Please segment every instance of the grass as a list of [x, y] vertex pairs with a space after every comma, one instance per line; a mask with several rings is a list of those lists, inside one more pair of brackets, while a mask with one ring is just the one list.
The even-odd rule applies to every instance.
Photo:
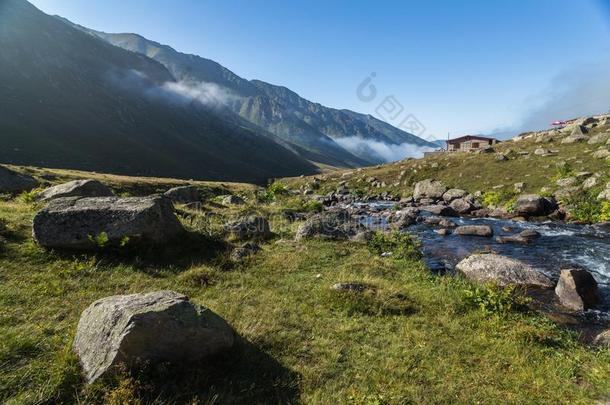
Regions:
[[[610, 167], [607, 160], [593, 158], [590, 154], [600, 147], [610, 148], [604, 144], [590, 145], [586, 143], [566, 144], [560, 143], [563, 138], [558, 137], [552, 142], [537, 143], [532, 139], [515, 142], [507, 141], [494, 146], [495, 150], [508, 156], [508, 161], [497, 161], [494, 154], [450, 153], [431, 156], [424, 159], [410, 159], [381, 166], [354, 170], [330, 171], [321, 176], [313, 176], [322, 180], [316, 193], [325, 194], [336, 189], [340, 182], [346, 182], [350, 190], [355, 194], [376, 195], [386, 191], [396, 195], [406, 197], [412, 195], [414, 183], [430, 178], [442, 181], [447, 187], [464, 189], [472, 193], [480, 191], [487, 196], [496, 207], [510, 208], [512, 201], [517, 194], [533, 193], [547, 195], [560, 190], [554, 181], [581, 172], [597, 173], [601, 176], [598, 187], [604, 186], [610, 179]], [[312, 177], [284, 179], [289, 187], [296, 189], [312, 184]], [[550, 156], [540, 156], [533, 153], [538, 147], [558, 152]], [[590, 192], [590, 203], [595, 205], [597, 210], [601, 210], [601, 203], [596, 201], [597, 189]], [[590, 133], [591, 136], [610, 130], [610, 126], [595, 127]], [[381, 183], [386, 183], [385, 187], [372, 187], [366, 180], [373, 177]], [[525, 183], [522, 191], [517, 192], [513, 186], [517, 183]], [[529, 152], [528, 156], [519, 155], [519, 152]], [[594, 217], [588, 218], [583, 219], [595, 221]]]
[[[426, 403], [590, 403], [610, 395], [610, 352], [585, 347], [574, 333], [562, 329], [538, 314], [513, 310], [506, 297], [476, 288], [460, 278], [432, 275], [409, 248], [407, 254], [381, 259], [377, 250], [396, 247], [396, 240], [378, 239], [370, 246], [353, 242], [293, 241], [295, 224], [286, 227], [253, 258], [239, 265], [228, 262], [229, 245], [218, 223], [201, 222], [202, 213], [180, 208], [180, 215], [192, 233], [182, 246], [151, 250], [120, 250], [114, 252], [70, 255], [45, 251], [31, 242], [30, 223], [39, 206], [19, 199], [0, 202], [0, 217], [6, 226], [2, 233], [6, 239], [0, 250], [0, 402], [13, 404], [73, 403], [90, 404], [232, 403], [383, 404]], [[110, 295], [146, 292], [164, 289], [175, 290], [208, 307], [229, 321], [240, 337], [234, 352], [194, 368], [161, 366], [99, 382], [89, 387], [82, 383], [78, 363], [70, 348], [80, 314], [94, 300]], [[210, 199], [204, 209], [231, 215], [254, 211], [269, 215], [281, 211], [290, 197], [278, 197], [270, 204], [225, 208]], [[330, 291], [336, 282], [359, 282], [369, 286], [364, 293]]]

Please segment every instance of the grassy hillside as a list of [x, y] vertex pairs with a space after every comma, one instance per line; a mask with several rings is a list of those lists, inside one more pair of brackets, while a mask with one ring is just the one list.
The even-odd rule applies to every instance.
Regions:
[[[565, 205], [573, 208], [575, 219], [591, 220], [591, 213], [582, 212], [583, 207], [593, 211], [600, 210], [603, 204], [595, 198], [610, 180], [610, 164], [607, 159], [594, 157], [593, 153], [601, 149], [608, 150], [610, 146], [605, 143], [593, 144], [583, 143], [561, 144], [569, 133], [561, 136], [554, 136], [551, 141], [537, 141], [536, 136], [520, 141], [507, 141], [494, 146], [495, 153], [478, 154], [470, 153], [444, 153], [421, 159], [410, 159], [386, 165], [356, 170], [329, 171], [323, 176], [316, 176], [322, 180], [316, 193], [323, 194], [334, 191], [343, 181], [354, 193], [376, 195], [386, 191], [396, 195], [406, 197], [412, 195], [414, 183], [429, 178], [440, 180], [448, 187], [464, 189], [472, 193], [479, 191], [484, 193], [500, 207], [509, 206], [516, 196], [524, 193], [555, 194]], [[575, 189], [571, 196], [565, 195], [566, 187], [556, 183], [562, 179], [576, 177], [576, 182], [572, 187], [581, 188], [583, 181], [592, 176], [598, 176], [597, 185], [585, 191]], [[292, 188], [306, 188], [312, 184], [312, 177], [285, 179]], [[591, 137], [610, 131], [610, 125], [602, 125], [592, 129], [587, 135]], [[536, 149], [542, 149], [552, 152], [544, 156], [535, 154]], [[520, 192], [515, 189], [516, 183], [524, 183]], [[497, 160], [498, 153], [506, 156], [508, 160]], [[374, 186], [369, 180], [373, 178], [378, 181]]]
[[[28, 195], [0, 200], [1, 235], [0, 260], [0, 402], [11, 404], [58, 403], [296, 403], [319, 404], [488, 403], [589, 403], [610, 398], [610, 351], [593, 349], [581, 343], [576, 334], [560, 328], [542, 316], [523, 309], [520, 294], [502, 294], [490, 287], [476, 288], [467, 281], [449, 276], [432, 276], [416, 255], [381, 258], [376, 246], [353, 242], [293, 241], [297, 224], [286, 223], [279, 214], [286, 209], [316, 209], [298, 196], [284, 195], [279, 188], [260, 190], [246, 185], [205, 183], [199, 186], [212, 190], [199, 212], [178, 207], [179, 217], [191, 233], [179, 244], [158, 249], [130, 248], [86, 254], [71, 254], [41, 250], [31, 239], [31, 220], [40, 205], [29, 202]], [[205, 305], [227, 319], [241, 337], [235, 351], [216, 361], [196, 367], [159, 367], [86, 386], [81, 379], [78, 364], [70, 348], [80, 314], [92, 301], [109, 295], [152, 291], [168, 288], [189, 295], [194, 302]], [[270, 216], [276, 237], [262, 246], [264, 251], [243, 263], [232, 263], [227, 256], [234, 244], [220, 228], [224, 218], [255, 212]], [[181, 182], [167, 179], [134, 179], [89, 174], [111, 184], [119, 193], [142, 194]], [[372, 287], [366, 294], [338, 293], [330, 288], [335, 282], [364, 282]], [[245, 197], [249, 204], [226, 208], [215, 195], [229, 191]], [[81, 173], [28, 169], [55, 181], [81, 176]], [[413, 243], [387, 236], [384, 244]], [[217, 213], [211, 222], [206, 212]]]

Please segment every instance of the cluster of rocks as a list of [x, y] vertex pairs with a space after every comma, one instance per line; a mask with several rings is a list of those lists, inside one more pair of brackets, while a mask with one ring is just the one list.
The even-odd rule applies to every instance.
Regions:
[[576, 268], [562, 269], [558, 280], [556, 283], [540, 269], [531, 266], [518, 260], [497, 254], [474, 254], [462, 260], [455, 269], [471, 280], [480, 283], [492, 283], [501, 287], [514, 285], [532, 288], [554, 289], [558, 302], [566, 309], [576, 311], [583, 311], [593, 308], [600, 303], [600, 299], [597, 282], [587, 270]]

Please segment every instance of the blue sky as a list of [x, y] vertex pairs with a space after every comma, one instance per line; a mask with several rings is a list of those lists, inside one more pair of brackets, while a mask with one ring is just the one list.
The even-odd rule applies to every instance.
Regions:
[[[352, 0], [321, 1], [235, 0], [209, 1], [185, 0], [32, 0], [33, 4], [49, 14], [59, 14], [77, 23], [106, 32], [135, 32], [184, 52], [193, 53], [215, 60], [245, 78], [263, 80], [288, 87], [309, 99], [331, 107], [346, 108], [375, 115], [379, 105], [390, 95], [404, 108], [396, 119], [385, 116], [390, 123], [400, 124], [401, 117], [412, 113], [427, 128], [424, 137], [435, 136], [439, 138], [467, 133], [504, 133], [543, 126], [551, 120], [610, 110], [610, 8], [607, 0], [457, 1], [448, 0], [379, 2]], [[373, 71], [376, 75], [371, 83], [377, 91], [377, 97], [369, 102], [357, 97], [357, 88]]]

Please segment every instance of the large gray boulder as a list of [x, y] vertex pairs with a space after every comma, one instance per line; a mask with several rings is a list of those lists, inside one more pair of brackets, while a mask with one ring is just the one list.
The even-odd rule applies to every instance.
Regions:
[[180, 204], [190, 204], [195, 203], [200, 201], [200, 197], [199, 190], [194, 186], [182, 186], [171, 188], [163, 194], [170, 199], [173, 203]]
[[266, 218], [257, 216], [249, 216], [229, 223], [225, 225], [225, 229], [234, 237], [241, 240], [252, 239], [263, 240], [268, 239], [273, 236], [268, 220]]
[[431, 180], [432, 179], [427, 179], [422, 181], [415, 184], [413, 196], [414, 200], [418, 200], [426, 198], [433, 199], [441, 199], [447, 190], [447, 188], [444, 184], [439, 181]]
[[97, 246], [96, 242], [103, 234], [104, 243], [112, 246], [121, 244], [128, 240], [130, 244], [140, 242], [158, 244], [168, 242], [185, 231], [174, 213], [173, 205], [169, 199], [159, 196], [126, 198], [110, 197], [83, 198], [77, 197], [60, 198], [53, 200], [35, 216], [33, 223], [33, 236], [37, 243], [44, 247], [74, 249], [91, 249]]
[[107, 186], [96, 180], [88, 179], [84, 180], [78, 180], [72, 181], [48, 188], [39, 194], [38, 194], [37, 199], [45, 201], [66, 197], [109, 197], [114, 196], [113, 191]]
[[592, 308], [600, 302], [597, 283], [591, 274], [587, 271], [583, 269], [567, 269], [561, 271], [560, 277], [556, 287], [555, 292], [560, 302], [565, 307], [577, 311], [581, 311]]
[[554, 200], [537, 195], [531, 194], [529, 195], [522, 195], [517, 199], [514, 210], [517, 215], [530, 216], [542, 216], [550, 214], [557, 209], [558, 206]]
[[233, 329], [220, 317], [210, 310], [193, 304], [186, 296], [172, 291], [159, 291], [154, 293], [113, 296], [101, 299], [90, 305], [81, 315], [73, 345], [73, 349], [80, 361], [87, 381], [91, 383], [103, 376], [112, 374], [120, 367], [132, 368], [144, 363], [156, 364], [162, 362], [177, 364], [200, 362], [233, 346], [235, 338]]
[[38, 182], [33, 177], [16, 172], [5, 167], [0, 165], [0, 193], [18, 193], [26, 191], [30, 191], [38, 186]]
[[367, 229], [345, 211], [336, 211], [334, 212], [326, 212], [312, 216], [299, 227], [296, 234], [296, 240], [311, 239], [347, 240]]
[[517, 285], [542, 288], [553, 288], [554, 284], [551, 279], [538, 270], [529, 265], [515, 259], [495, 254], [474, 254], [459, 262], [456, 269], [470, 279], [477, 282], [482, 283], [492, 282], [502, 287], [510, 285]]

